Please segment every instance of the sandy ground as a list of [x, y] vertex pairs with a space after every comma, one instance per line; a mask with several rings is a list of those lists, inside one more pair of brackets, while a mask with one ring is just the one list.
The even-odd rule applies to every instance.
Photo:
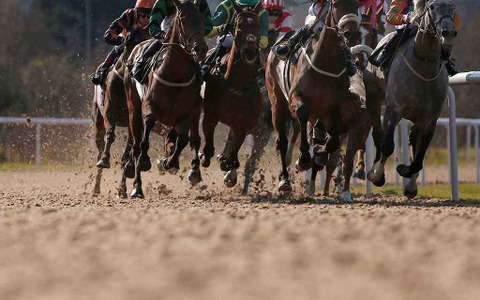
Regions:
[[144, 180], [147, 196], [144, 200], [118, 200], [115, 193], [117, 175], [113, 170], [105, 171], [102, 194], [97, 198], [90, 197], [92, 169], [80, 171], [20, 172], [0, 172], [0, 299], [480, 299], [480, 202], [461, 202], [456, 204], [440, 199], [425, 201], [407, 201], [402, 198], [366, 198], [357, 194], [353, 205], [340, 204], [335, 198], [301, 200], [298, 184], [293, 199], [280, 199], [273, 193], [275, 177], [268, 173], [263, 192], [240, 197], [237, 189], [228, 192], [220, 185], [221, 175], [217, 170], [204, 175], [205, 183], [195, 189], [177, 176], [167, 175], [161, 177], [155, 172], [148, 173]]

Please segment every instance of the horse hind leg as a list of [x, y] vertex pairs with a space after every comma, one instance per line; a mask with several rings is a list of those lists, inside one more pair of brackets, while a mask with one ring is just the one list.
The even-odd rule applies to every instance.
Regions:
[[195, 185], [202, 181], [200, 166], [199, 151], [201, 142], [201, 138], [199, 132], [199, 126], [200, 110], [193, 119], [192, 117], [190, 128], [190, 143], [191, 147], [194, 151], [194, 157], [191, 162], [191, 169], [188, 174], [188, 178], [189, 182]]
[[176, 129], [178, 132], [178, 136], [175, 145], [175, 149], [172, 155], [167, 158], [163, 158], [161, 163], [164, 170], [169, 170], [173, 173], [180, 169], [179, 161], [179, 157], [184, 148], [188, 145], [189, 139], [189, 123], [185, 119]]
[[332, 153], [331, 152], [328, 156], [328, 161], [326, 165], [326, 175], [324, 187], [322, 195], [325, 197], [328, 197], [330, 193], [330, 184], [332, 180], [333, 174], [338, 165], [338, 161], [339, 163], [341, 149], [338, 149]]
[[127, 190], [126, 185], [126, 178], [133, 178], [135, 174], [134, 164], [131, 158], [130, 153], [133, 143], [132, 135], [129, 128], [128, 132], [127, 143], [124, 151], [121, 162], [122, 174], [121, 181], [119, 187], [117, 188], [119, 197], [124, 199], [128, 197], [126, 190]]
[[249, 185], [252, 179], [259, 160], [265, 152], [264, 150], [270, 138], [272, 131], [270, 127], [265, 124], [260, 124], [253, 136], [254, 143], [253, 143], [251, 155], [250, 155], [245, 164], [244, 177], [244, 186], [242, 192], [243, 196], [247, 194]]
[[365, 180], [366, 178], [365, 166], [365, 162], [364, 157], [365, 153], [364, 146], [363, 149], [358, 150], [357, 153], [357, 162], [355, 166], [355, 171], [353, 175], [354, 177], [359, 179], [361, 180]]
[[238, 158], [238, 153], [244, 141], [246, 136], [246, 132], [241, 132], [230, 129], [229, 138], [225, 147], [224, 152], [224, 159], [221, 159], [221, 169], [227, 172], [224, 177], [224, 183], [229, 189], [235, 186], [237, 182], [237, 170], [240, 166]]
[[397, 171], [401, 176], [409, 178], [414, 174], [419, 172], [423, 167], [423, 161], [425, 157], [426, 152], [433, 137], [435, 132], [435, 122], [429, 123], [422, 128], [418, 128], [417, 126], [413, 126], [410, 135], [410, 142], [412, 146], [413, 150], [413, 159], [411, 165], [409, 166], [400, 163], [397, 167]]

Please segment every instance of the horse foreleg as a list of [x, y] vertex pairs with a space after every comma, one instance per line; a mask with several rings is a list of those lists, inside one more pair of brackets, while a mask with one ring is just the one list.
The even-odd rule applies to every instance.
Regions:
[[381, 111], [382, 101], [375, 95], [371, 95], [367, 90], [367, 110], [370, 117], [370, 121], [372, 125], [372, 136], [376, 149], [376, 153], [374, 161], [375, 162], [379, 161], [381, 157], [382, 140], [384, 132], [381, 121]]
[[254, 142], [252, 147], [252, 151], [250, 155], [245, 164], [244, 177], [244, 186], [242, 192], [243, 195], [246, 195], [248, 191], [248, 187], [252, 179], [256, 169], [258, 162], [264, 153], [264, 150], [270, 138], [272, 131], [270, 127], [265, 124], [261, 123], [253, 135]]
[[[246, 132], [242, 132], [236, 131], [231, 130], [232, 134], [232, 139], [229, 146], [224, 150], [227, 150], [227, 164], [229, 168], [227, 172], [224, 177], [224, 184], [230, 188], [235, 186], [237, 182], [237, 170], [240, 166], [238, 158], [238, 153], [244, 141], [246, 136]], [[229, 136], [230, 138], [230, 133]]]
[[143, 128], [144, 128], [142, 140], [140, 144], [140, 155], [137, 164], [137, 168], [140, 168], [140, 171], [149, 171], [151, 168], [151, 163], [150, 158], [148, 154], [149, 146], [149, 139], [151, 131], [155, 124], [156, 120], [153, 114], [144, 114], [143, 123]]
[[128, 197], [126, 191], [126, 178], [133, 178], [134, 176], [134, 170], [131, 168], [127, 168], [127, 166], [130, 162], [131, 160], [130, 156], [130, 152], [133, 142], [132, 134], [131, 133], [129, 127], [128, 129], [127, 144], [123, 154], [122, 156], [121, 165], [122, 173], [120, 185], [118, 189], [118, 196], [122, 198], [126, 198]]
[[339, 148], [340, 144], [340, 132], [339, 134], [340, 128], [340, 122], [341, 118], [340, 114], [340, 110], [338, 108], [334, 110], [331, 112], [332, 126], [329, 127], [327, 131], [328, 131], [329, 136], [326, 141], [325, 148], [325, 149], [329, 154], [335, 151]]
[[394, 133], [397, 125], [401, 118], [396, 111], [394, 111], [391, 107], [387, 106], [384, 117], [383, 128], [384, 126], [384, 135], [382, 143], [381, 152], [381, 159], [373, 164], [372, 169], [368, 172], [367, 177], [374, 185], [379, 186], [383, 186], [385, 182], [384, 166], [388, 157], [392, 155], [395, 146], [394, 139]]
[[357, 152], [357, 161], [355, 167], [355, 173], [352, 175], [356, 178], [363, 180], [365, 180], [365, 173], [366, 175], [365, 168], [365, 162], [364, 158], [365, 152], [364, 146], [363, 145], [363, 149], [359, 149]]
[[189, 122], [187, 119], [182, 121], [180, 125], [175, 128], [178, 132], [178, 136], [175, 145], [175, 149], [170, 157], [162, 159], [162, 167], [166, 170], [174, 169], [171, 171], [175, 172], [180, 169], [179, 162], [179, 157], [184, 148], [188, 145], [189, 137], [188, 132], [189, 134]]
[[214, 136], [215, 128], [218, 123], [218, 118], [207, 110], [205, 107], [205, 111], [202, 126], [205, 139], [205, 144], [202, 151], [201, 155], [201, 162], [202, 166], [206, 168], [210, 166], [211, 159], [214, 155], [215, 151], [214, 142]]
[[338, 162], [340, 158], [340, 155], [341, 149], [338, 149], [332, 153], [331, 152], [328, 156], [328, 160], [326, 166], [326, 172], [325, 170], [326, 175], [325, 182], [322, 195], [325, 197], [328, 197], [330, 193], [330, 185], [333, 175], [334, 172], [338, 165]]
[[[105, 146], [105, 139], [104, 141], [105, 131], [104, 120], [98, 108], [95, 106], [94, 110], [95, 130], [95, 142], [98, 150], [97, 161], [100, 159], [103, 150]], [[97, 172], [93, 194], [95, 196], [100, 195], [100, 186], [102, 175], [102, 168], [97, 168]]]
[[107, 105], [105, 113], [106, 117], [105, 122], [106, 133], [105, 138], [105, 147], [100, 159], [97, 163], [97, 167], [102, 168], [110, 168], [110, 152], [111, 146], [115, 140], [115, 129], [116, 127], [115, 118], [113, 114], [111, 106], [110, 106], [107, 101]]
[[188, 175], [188, 179], [192, 184], [196, 184], [202, 181], [200, 167], [199, 151], [201, 142], [201, 138], [199, 132], [199, 125], [200, 111], [195, 115], [195, 116], [191, 118], [190, 131], [190, 145], [194, 152], [194, 157], [191, 162], [192, 169], [190, 170]]
[[309, 150], [310, 148], [308, 141], [307, 131], [308, 131], [309, 112], [308, 108], [303, 102], [297, 92], [294, 92], [292, 96], [294, 103], [296, 103], [295, 114], [300, 126], [300, 138], [301, 136], [300, 145], [300, 156], [296, 163], [296, 168], [299, 172], [304, 171], [311, 169], [311, 158]]
[[294, 148], [300, 132], [300, 127], [298, 123], [296, 120], [292, 120], [292, 133], [288, 147], [286, 157], [286, 162], [287, 166], [290, 166], [292, 162], [293, 158], [293, 154]]

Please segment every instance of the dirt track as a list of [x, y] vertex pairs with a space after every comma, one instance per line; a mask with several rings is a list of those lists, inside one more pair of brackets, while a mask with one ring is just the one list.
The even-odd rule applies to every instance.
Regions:
[[[354, 205], [342, 205], [332, 198], [310, 202], [301, 202], [264, 196], [239, 197], [211, 183], [221, 174], [205, 175], [208, 190], [193, 190], [184, 182], [170, 175], [161, 178], [154, 174], [146, 175], [145, 184], [149, 195], [146, 200], [122, 201], [115, 198], [113, 171], [105, 172], [106, 181], [101, 197], [91, 198], [88, 172], [4, 172], [0, 173], [0, 299], [268, 299], [480, 299], [480, 202], [454, 204], [441, 200], [406, 202], [403, 198], [369, 199], [357, 197]], [[168, 188], [157, 187], [164, 182]]]

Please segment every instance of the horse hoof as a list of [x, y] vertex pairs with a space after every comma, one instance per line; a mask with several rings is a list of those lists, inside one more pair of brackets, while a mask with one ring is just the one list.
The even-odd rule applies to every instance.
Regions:
[[125, 192], [127, 191], [123, 191], [119, 190], [118, 193], [118, 198], [125, 199], [129, 198], [128, 197], [127, 193]]
[[228, 171], [224, 177], [224, 185], [228, 188], [233, 188], [237, 183], [237, 176], [236, 171], [231, 170], [229, 171]]
[[385, 183], [385, 174], [383, 173], [380, 175], [377, 173], [372, 169], [367, 174], [367, 179], [372, 182], [375, 186], [380, 187], [384, 185]]
[[143, 192], [141, 188], [135, 188], [132, 192], [130, 196], [132, 197], [130, 198], [139, 198], [143, 199], [144, 197], [144, 196]]
[[361, 180], [365, 180], [366, 176], [365, 170], [364, 169], [360, 169], [358, 170], [354, 173], [354, 177], [359, 179]]
[[144, 172], [149, 171], [151, 168], [152, 167], [149, 156], [147, 155], [145, 156], [140, 156], [138, 163], [138, 165], [139, 171]]
[[342, 198], [344, 203], [353, 203], [352, 196], [351, 198], [351, 193], [349, 191], [345, 191], [343, 192], [342, 193]]
[[211, 161], [211, 157], [206, 157], [204, 153], [200, 153], [199, 155], [201, 160], [201, 163], [202, 167], [207, 168], [210, 166]]
[[378, 181], [374, 182], [372, 182], [376, 187], [380, 187], [384, 186], [386, 182], [385, 175], [386, 174], [383, 174]]
[[410, 171], [410, 167], [404, 164], [399, 164], [396, 169], [399, 175], [401, 175], [403, 177], [409, 178], [414, 174]]
[[221, 161], [220, 163], [220, 167], [221, 171], [226, 172], [227, 172], [231, 169], [230, 168], [229, 164], [225, 161]]
[[314, 156], [314, 160], [315, 164], [322, 167], [327, 165], [328, 161], [328, 154], [324, 153], [326, 154], [321, 153], [323, 154], [315, 154]]
[[406, 196], [408, 199], [412, 199], [416, 197], [418, 192], [418, 189], [416, 189], [412, 191], [411, 191], [406, 188], [405, 188], [403, 192], [405, 197]]
[[96, 166], [99, 168], [104, 168], [109, 169], [110, 167], [110, 162], [108, 157], [104, 156], [97, 162]]
[[280, 181], [278, 189], [279, 192], [284, 193], [290, 193], [292, 190], [291, 184], [290, 181], [291, 180], [285, 179], [281, 181]]
[[302, 172], [306, 171], [310, 169], [312, 165], [311, 160], [310, 160], [307, 162], [301, 162], [301, 161], [299, 158], [296, 162], [296, 169], [298, 172]]
[[130, 162], [126, 164], [124, 168], [124, 174], [126, 178], [130, 178], [131, 179], [135, 177], [135, 167], [133, 163]]
[[195, 185], [201, 182], [202, 180], [200, 169], [197, 166], [189, 171], [188, 178], [189, 182]]

